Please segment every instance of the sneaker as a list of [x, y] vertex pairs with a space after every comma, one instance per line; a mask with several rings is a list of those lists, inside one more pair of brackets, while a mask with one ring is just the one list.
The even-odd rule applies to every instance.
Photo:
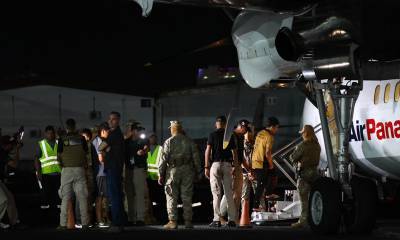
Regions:
[[9, 226], [11, 225], [7, 224], [0, 222], [0, 229], [7, 229], [11, 227]]
[[210, 227], [217, 228], [221, 227], [221, 222], [219, 221], [214, 221], [210, 223], [209, 226]]
[[82, 228], [82, 224], [77, 223], [76, 225], [75, 223], [75, 228], [77, 229], [81, 229]]
[[40, 208], [43, 210], [51, 208], [50, 207], [50, 205], [41, 205]]
[[100, 228], [108, 228], [111, 226], [105, 223], [101, 222], [97, 224], [97, 227]]
[[223, 227], [234, 228], [236, 227], [236, 223], [233, 221], [228, 221], [228, 223], [224, 225], [225, 226]]

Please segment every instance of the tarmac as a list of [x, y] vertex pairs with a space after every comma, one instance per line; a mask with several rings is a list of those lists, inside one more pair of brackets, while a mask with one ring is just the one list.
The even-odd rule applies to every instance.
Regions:
[[234, 228], [226, 228], [222, 227], [217, 229], [210, 228], [205, 224], [196, 224], [194, 229], [185, 229], [183, 225], [179, 226], [178, 230], [164, 230], [161, 225], [154, 225], [143, 227], [125, 227], [123, 232], [119, 233], [111, 233], [104, 229], [92, 229], [84, 231], [80, 229], [59, 231], [52, 227], [29, 227], [23, 230], [16, 230], [0, 231], [0, 239], [52, 239], [85, 240], [94, 239], [98, 240], [107, 239], [144, 239], [148, 240], [152, 239], [163, 240], [189, 240], [198, 239], [207, 240], [216, 239], [220, 240], [225, 239], [235, 239], [246, 240], [255, 239], [283, 240], [288, 239], [292, 240], [325, 239], [361, 239], [365, 240], [372, 239], [400, 239], [400, 219], [391, 219], [389, 220], [379, 220], [376, 228], [370, 235], [351, 235], [343, 233], [338, 233], [337, 235], [325, 236], [316, 235], [308, 229], [293, 229], [286, 225], [254, 226], [250, 229]]

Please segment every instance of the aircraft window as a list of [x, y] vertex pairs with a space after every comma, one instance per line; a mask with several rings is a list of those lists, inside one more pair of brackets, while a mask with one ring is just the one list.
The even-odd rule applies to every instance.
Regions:
[[399, 81], [396, 85], [395, 90], [395, 94], [394, 98], [395, 102], [398, 102], [400, 99], [400, 83]]
[[374, 103], [376, 106], [379, 102], [380, 90], [380, 85], [377, 85], [375, 90], [374, 99]]
[[390, 84], [387, 84], [385, 88], [384, 97], [384, 103], [388, 103], [390, 98]]

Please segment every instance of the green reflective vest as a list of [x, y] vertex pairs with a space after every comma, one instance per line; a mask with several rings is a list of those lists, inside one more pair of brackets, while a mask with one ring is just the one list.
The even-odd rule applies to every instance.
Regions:
[[161, 152], [161, 147], [158, 145], [157, 145], [154, 150], [152, 154], [150, 150], [148, 153], [147, 160], [148, 168], [147, 173], [148, 171], [148, 178], [152, 180], [158, 180], [159, 176], [158, 171], [158, 167], [159, 155]]
[[57, 155], [58, 144], [56, 140], [56, 142], [54, 146], [54, 150], [48, 143], [45, 139], [41, 141], [40, 140], [39, 144], [42, 154], [42, 155], [39, 159], [39, 160], [41, 164], [41, 168], [42, 174], [60, 173], [61, 171], [60, 163], [58, 162]]

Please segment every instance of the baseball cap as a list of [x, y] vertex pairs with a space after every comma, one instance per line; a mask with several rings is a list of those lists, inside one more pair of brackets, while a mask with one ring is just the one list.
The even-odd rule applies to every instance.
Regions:
[[243, 119], [239, 121], [238, 125], [242, 126], [243, 127], [247, 130], [249, 130], [249, 126], [250, 122], [248, 120], [244, 119]]

